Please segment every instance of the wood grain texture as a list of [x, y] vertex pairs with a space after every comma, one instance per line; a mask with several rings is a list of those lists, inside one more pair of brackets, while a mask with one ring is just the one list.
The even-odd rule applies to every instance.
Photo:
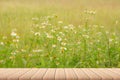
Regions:
[[120, 69], [118, 68], [0, 68], [0, 80], [120, 80]]
[[120, 76], [117, 71], [117, 73], [116, 73], [112, 71], [111, 71], [108, 69], [99, 69], [101, 70], [105, 73], [109, 75], [114, 79], [112, 80], [120, 80]]
[[87, 69], [80, 69], [82, 70], [88, 75], [91, 80], [101, 80], [102, 78], [98, 75], [93, 72], [89, 69], [85, 68]]
[[31, 78], [31, 80], [43, 80], [43, 77], [47, 71], [47, 69], [43, 68], [45, 69], [39, 69], [38, 73], [37, 71], [36, 74], [34, 74]]
[[[19, 70], [10, 75], [7, 79], [8, 80], [19, 80], [19, 77], [23, 75], [26, 75], [24, 74], [30, 70], [31, 69], [19, 69]], [[13, 69], [12, 71], [14, 71]]]
[[89, 78], [87, 74], [80, 69], [76, 68], [78, 69], [73, 69], [78, 78], [78, 80], [89, 80]]
[[97, 74], [95, 75], [99, 75], [102, 79], [103, 80], [112, 80], [113, 78], [109, 75], [103, 72], [105, 71], [98, 69], [89, 69], [95, 73]]
[[52, 69], [52, 67], [50, 70], [49, 68], [43, 78], [43, 80], [55, 80], [55, 73], [56, 69]]
[[62, 69], [56, 69], [55, 80], [65, 80], [66, 78], [65, 70], [61, 68]]
[[32, 69], [26, 73], [20, 77], [19, 76], [19, 80], [30, 80], [31, 79], [31, 75], [32, 76], [40, 69]]
[[1, 70], [0, 73], [0, 80], [7, 80], [8, 77], [15, 73], [19, 71], [19, 69], [3, 69], [5, 70]]
[[107, 69], [115, 73], [120, 75], [120, 69], [116, 69], [110, 68], [112, 69]]
[[77, 80], [77, 76], [73, 70], [74, 69], [65, 69], [66, 76], [66, 80]]

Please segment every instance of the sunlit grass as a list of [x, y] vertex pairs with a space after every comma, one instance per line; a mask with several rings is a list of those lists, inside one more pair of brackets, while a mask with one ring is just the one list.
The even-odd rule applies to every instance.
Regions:
[[101, 0], [92, 0], [90, 5], [88, 0], [79, 0], [71, 1], [73, 0], [65, 1], [63, 0], [59, 1], [55, 0], [50, 2], [46, 0], [35, 0], [25, 1], [21, 0], [21, 1], [16, 0], [12, 1], [2, 0], [0, 2], [0, 38], [0, 67], [120, 67], [120, 31], [119, 33], [120, 27], [119, 28], [120, 22], [120, 15], [119, 17], [120, 12], [118, 3], [120, 3], [119, 0], [111, 0], [108, 2]]

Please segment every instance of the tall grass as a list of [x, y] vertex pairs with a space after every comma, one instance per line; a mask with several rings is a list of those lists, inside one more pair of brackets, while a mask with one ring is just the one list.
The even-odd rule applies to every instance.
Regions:
[[[11, 0], [7, 1], [5, 0], [1, 0], [0, 3], [0, 39], [0, 67], [120, 67], [120, 34], [119, 32], [120, 18], [119, 14], [120, 12], [118, 3], [120, 3], [118, 0], [111, 0], [108, 2], [101, 0], [102, 1], [98, 0], [91, 1], [91, 5], [89, 0], [79, 0], [71, 1], [73, 0], [66, 1], [62, 0], [58, 1], [57, 0], [49, 2], [50, 1], [44, 0], [33, 0], [27, 1], [20, 0], [22, 1], [15, 0], [12, 2]], [[14, 3], [15, 5], [12, 4]]]

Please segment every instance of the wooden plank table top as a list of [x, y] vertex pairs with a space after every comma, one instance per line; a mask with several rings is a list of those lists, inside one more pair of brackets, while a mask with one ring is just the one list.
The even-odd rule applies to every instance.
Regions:
[[120, 80], [120, 68], [0, 68], [0, 80]]

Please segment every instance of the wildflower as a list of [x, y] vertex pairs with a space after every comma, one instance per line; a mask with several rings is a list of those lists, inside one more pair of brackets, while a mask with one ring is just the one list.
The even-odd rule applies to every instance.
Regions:
[[59, 35], [60, 33], [63, 37], [65, 34], [63, 32], [59, 32]]
[[84, 10], [84, 13], [88, 14], [92, 14], [95, 15], [96, 13], [96, 11], [90, 10]]
[[59, 24], [62, 24], [64, 22], [62, 21], [58, 21]]
[[11, 60], [15, 59], [15, 56], [10, 56], [9, 59]]
[[81, 25], [78, 25], [78, 28], [81, 28]]
[[64, 26], [64, 29], [68, 29], [68, 26]]
[[97, 28], [99, 26], [97, 25], [93, 25], [94, 28]]
[[41, 28], [45, 29], [43, 28], [47, 27], [43, 25], [44, 26], [39, 27]]
[[56, 30], [52, 29], [51, 32], [55, 33], [55, 31]]
[[58, 36], [57, 40], [60, 42], [61, 40], [62, 42], [62, 38]]
[[94, 11], [89, 11], [89, 13], [95, 15], [97, 13]]
[[14, 37], [18, 36], [17, 35], [17, 33], [13, 31], [12, 33], [11, 31], [11, 36]]
[[4, 46], [4, 42], [0, 42], [0, 45]]
[[30, 57], [31, 57], [34, 55], [32, 54], [27, 55]]
[[13, 39], [13, 42], [17, 42], [15, 43], [19, 42], [19, 39]]
[[34, 25], [35, 28], [39, 28], [39, 25], [37, 24]]
[[75, 27], [71, 24], [67, 26], [69, 26], [69, 29], [73, 30], [74, 28]]
[[35, 32], [34, 35], [36, 36], [40, 36], [40, 32]]
[[55, 44], [51, 46], [54, 48], [57, 46]]
[[77, 31], [74, 30], [74, 33], [77, 34]]
[[26, 50], [22, 49], [21, 50], [22, 52], [26, 52]]
[[100, 41], [101, 40], [97, 40], [98, 44]]
[[109, 39], [109, 42], [111, 42], [115, 39]]
[[40, 24], [44, 26], [48, 23], [44, 22], [42, 23]]
[[44, 51], [40, 49], [35, 49], [37, 50], [33, 50], [33, 52], [38, 53]]
[[67, 44], [64, 42], [62, 42], [61, 45], [65, 46]]
[[49, 25], [50, 27], [51, 23], [50, 25], [48, 21], [41, 23], [42, 26], [46, 26]]
[[90, 42], [91, 45], [93, 45], [93, 42]]
[[90, 10], [85, 10], [84, 13], [89, 14], [95, 15], [96, 13], [96, 11]]
[[16, 55], [16, 52], [11, 52], [12, 55]]
[[81, 44], [80, 40], [79, 42], [78, 40], [77, 44]]
[[47, 33], [46, 34], [47, 38], [53, 38], [53, 36]]
[[60, 47], [61, 50], [67, 50], [67, 48], [65, 47]]
[[84, 10], [84, 13], [88, 13], [88, 10]]

